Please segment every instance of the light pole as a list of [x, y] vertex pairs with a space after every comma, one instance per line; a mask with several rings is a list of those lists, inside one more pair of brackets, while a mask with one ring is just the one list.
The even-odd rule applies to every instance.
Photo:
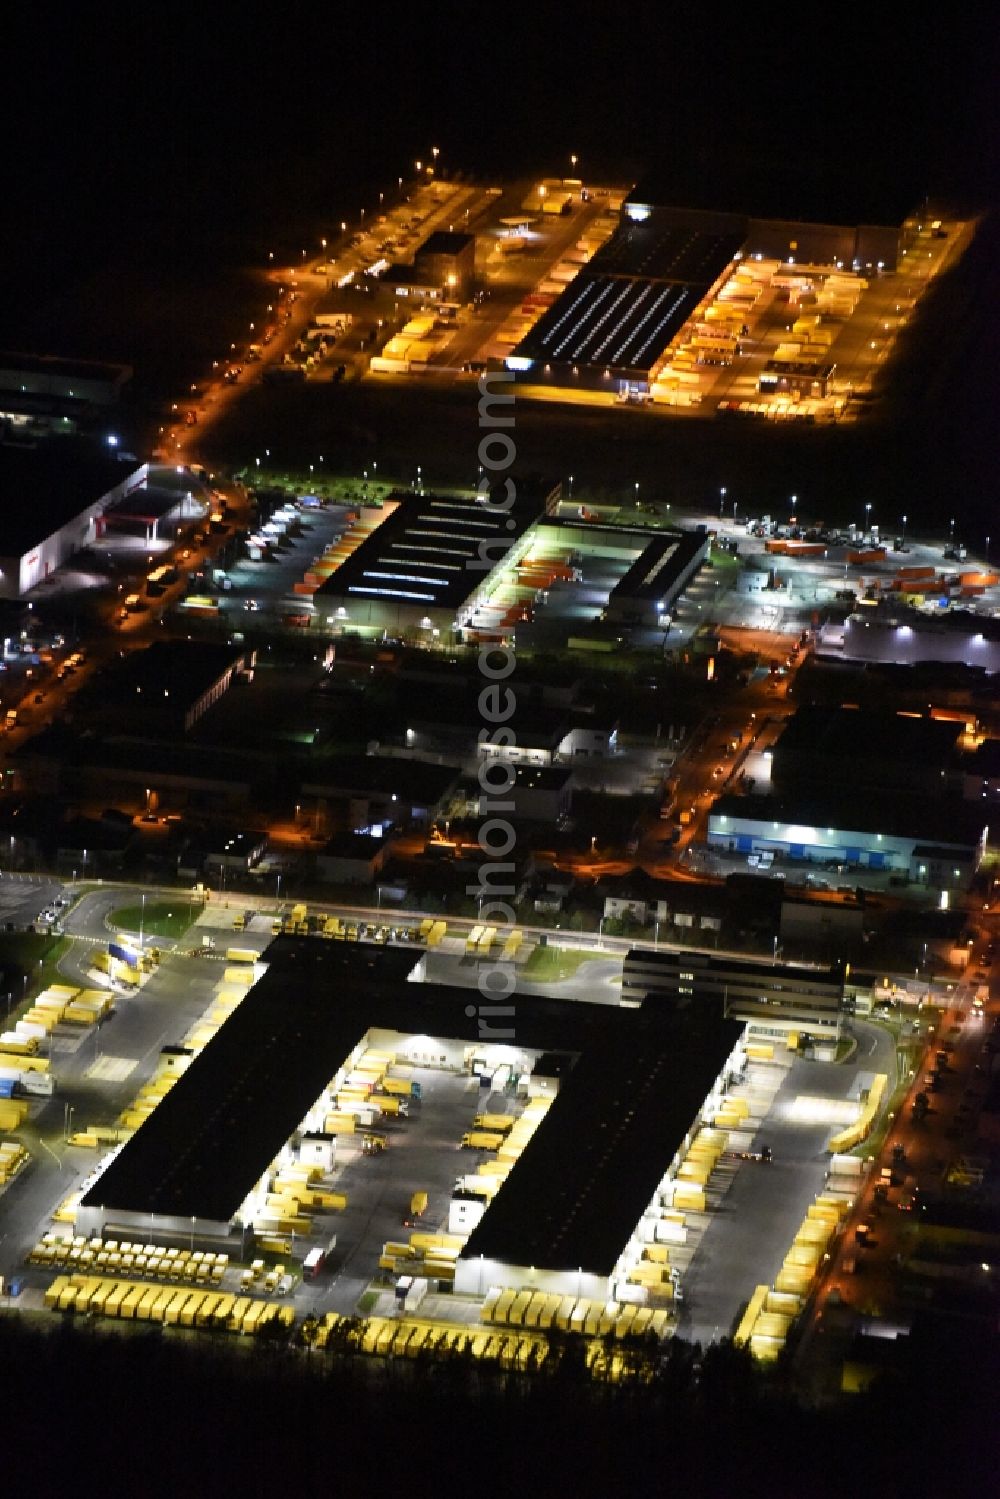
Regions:
[[568, 478], [569, 488], [569, 498], [572, 499], [574, 477], [571, 473]]
[[988, 568], [989, 565], [989, 558], [990, 536], [987, 534], [985, 538], [985, 561]]
[[869, 532], [870, 528], [870, 515], [872, 507], [871, 502], [866, 502], [865, 507], [865, 528], [866, 536]]
[[143, 950], [144, 913], [145, 897], [144, 890], [141, 895], [139, 935], [140, 954]]
[[727, 489], [725, 486], [721, 486], [719, 491], [720, 495], [720, 512], [719, 510], [720, 520], [723, 516], [723, 510]]
[[68, 1141], [71, 1128], [72, 1118], [76, 1107], [67, 1103], [64, 1106], [64, 1139]]
[[908, 518], [906, 514], [903, 514], [901, 518], [902, 526], [901, 542], [905, 545], [906, 529]]

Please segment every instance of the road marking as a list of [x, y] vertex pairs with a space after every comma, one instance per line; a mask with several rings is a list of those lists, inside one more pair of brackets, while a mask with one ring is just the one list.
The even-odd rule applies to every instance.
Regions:
[[85, 1076], [90, 1079], [109, 1082], [117, 1082], [124, 1081], [135, 1070], [139, 1060], [126, 1057], [102, 1056], [93, 1062], [86, 1072]]

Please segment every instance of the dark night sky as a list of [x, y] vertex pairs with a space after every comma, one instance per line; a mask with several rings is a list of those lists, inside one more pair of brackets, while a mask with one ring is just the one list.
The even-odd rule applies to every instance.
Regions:
[[[986, 6], [937, 5], [925, 21], [916, 7], [800, 8], [650, 4], [527, 5], [504, 4], [408, 7], [269, 6], [264, 20], [214, 7], [80, 6], [57, 14], [22, 5], [5, 24], [3, 189], [8, 231], [0, 245], [0, 346], [125, 359], [135, 365], [137, 394], [162, 395], [199, 373], [256, 310], [241, 267], [264, 264], [268, 249], [296, 257], [437, 145], [445, 168], [493, 173], [566, 172], [575, 151], [586, 177], [624, 180], [656, 165], [676, 179], [679, 204], [689, 183], [720, 208], [747, 204], [756, 181], [778, 171], [848, 216], [853, 198], [919, 204], [925, 192], [963, 206], [995, 202], [997, 118], [989, 99], [997, 52]], [[979, 345], [958, 367], [973, 371], [942, 418], [941, 470], [952, 481], [957, 453], [971, 476], [967, 487], [985, 493], [992, 455], [964, 459], [979, 448], [998, 351], [981, 311], [996, 264], [995, 234], [982, 234], [968, 322]]]
[[32, 20], [25, 6], [7, 30], [5, 192], [16, 213], [15, 258], [32, 275], [117, 254], [152, 227], [170, 259], [201, 238], [228, 234], [248, 244], [296, 216], [319, 224], [352, 208], [364, 180], [382, 181], [437, 143], [446, 162], [475, 169], [565, 169], [570, 150], [594, 173], [665, 159], [679, 172], [718, 177], [722, 207], [728, 182], [772, 161], [822, 171], [831, 183], [897, 174], [916, 188], [988, 196], [997, 135], [985, 101], [994, 58], [986, 7], [935, 6], [930, 23], [891, 7], [824, 10], [824, 21], [793, 8], [741, 7], [742, 18], [730, 20], [730, 8], [637, 4], [578, 6], [266, 7], [267, 22], [211, 6], [161, 7], [80, 7]]

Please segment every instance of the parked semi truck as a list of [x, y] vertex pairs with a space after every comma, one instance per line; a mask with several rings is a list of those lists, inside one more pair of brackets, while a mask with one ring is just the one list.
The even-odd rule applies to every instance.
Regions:
[[467, 1148], [491, 1151], [498, 1150], [504, 1141], [504, 1135], [499, 1133], [478, 1130], [469, 1132], [463, 1135], [461, 1142], [462, 1148]]
[[514, 1115], [492, 1114], [477, 1114], [474, 1119], [474, 1130], [505, 1134], [512, 1128], [516, 1121]]

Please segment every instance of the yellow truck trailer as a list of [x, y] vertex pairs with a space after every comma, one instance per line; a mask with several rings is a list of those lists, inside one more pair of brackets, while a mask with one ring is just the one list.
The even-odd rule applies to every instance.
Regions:
[[477, 1114], [474, 1119], [474, 1130], [483, 1130], [494, 1133], [506, 1134], [517, 1122], [514, 1115], [492, 1114]]
[[498, 1150], [504, 1141], [504, 1135], [495, 1132], [479, 1131], [472, 1131], [463, 1135], [461, 1142], [462, 1148], [493, 1151]]

